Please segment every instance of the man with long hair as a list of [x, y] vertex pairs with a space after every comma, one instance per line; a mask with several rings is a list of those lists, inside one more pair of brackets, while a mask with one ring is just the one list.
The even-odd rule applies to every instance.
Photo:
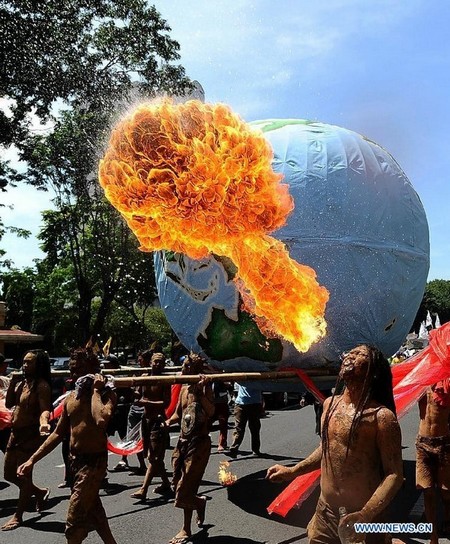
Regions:
[[[274, 482], [289, 481], [302, 474], [321, 468], [321, 491], [315, 514], [308, 526], [308, 535], [311, 544], [340, 544], [338, 525], [349, 525], [352, 529], [356, 522], [366, 523], [380, 520], [384, 511], [402, 485], [403, 477], [401, 450], [401, 431], [396, 417], [392, 386], [392, 376], [389, 363], [379, 350], [368, 345], [359, 345], [344, 355], [335, 392], [343, 391], [325, 400], [322, 421], [322, 440], [320, 445], [309, 457], [292, 467], [274, 466], [268, 469], [267, 478]], [[379, 544], [392, 542], [389, 534], [367, 534], [365, 542], [369, 544]], [[353, 542], [364, 542], [364, 535], [353, 530]], [[339, 507], [345, 507], [348, 514], [339, 520]]]
[[24, 463], [18, 469], [18, 476], [26, 476], [31, 473], [34, 464], [51, 452], [62, 440], [66, 434], [70, 431], [70, 470], [73, 483], [70, 498], [65, 531], [67, 542], [71, 544], [80, 544], [87, 536], [90, 530], [95, 529], [105, 544], [116, 544], [108, 523], [107, 517], [99, 496], [99, 490], [107, 470], [107, 426], [113, 412], [116, 401], [116, 395], [99, 372], [100, 368], [97, 356], [88, 348], [80, 348], [72, 351], [69, 364], [71, 373], [75, 380], [75, 389], [65, 398], [62, 413], [55, 430], [38, 450]]
[[19, 490], [19, 500], [15, 514], [1, 527], [2, 531], [14, 530], [23, 523], [23, 514], [32, 496], [36, 496], [36, 509], [39, 513], [44, 509], [49, 495], [49, 490], [35, 485], [32, 478], [32, 471], [25, 477], [21, 478], [17, 477], [17, 469], [32, 453], [36, 451], [50, 432], [49, 420], [51, 408], [51, 375], [49, 355], [44, 350], [30, 350], [24, 356], [22, 368], [23, 378], [13, 373], [5, 400], [5, 408], [14, 408], [12, 416], [12, 427], [6, 451], [4, 463], [4, 479], [18, 486]]

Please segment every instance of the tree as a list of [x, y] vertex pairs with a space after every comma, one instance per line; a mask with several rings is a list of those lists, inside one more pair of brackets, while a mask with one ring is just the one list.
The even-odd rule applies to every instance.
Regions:
[[433, 280], [428, 283], [425, 291], [424, 300], [427, 310], [429, 310], [431, 314], [438, 314], [442, 324], [450, 320], [450, 280]]
[[9, 328], [16, 326], [24, 330], [32, 330], [32, 314], [35, 288], [36, 274], [31, 268], [27, 268], [22, 271], [14, 269], [1, 275], [0, 280], [3, 288], [1, 294], [2, 299], [6, 302], [8, 308], [5, 326]]
[[169, 37], [170, 28], [157, 11], [144, 0], [60, 0], [56, 2], [36, 2], [29, 0], [0, 0], [0, 30], [2, 37], [0, 52], [0, 95], [13, 100], [11, 117], [0, 111], [0, 143], [4, 145], [16, 144], [19, 148], [23, 139], [29, 132], [30, 119], [28, 114], [32, 112], [44, 121], [50, 117], [55, 101], [59, 99], [73, 107], [88, 103], [93, 110], [103, 109], [104, 102], [119, 99], [136, 84], [141, 92], [152, 95], [158, 92], [183, 93], [189, 82], [182, 67], [171, 63], [179, 59], [179, 44]]
[[[170, 28], [153, 6], [149, 6], [145, 0], [60, 0], [56, 2], [34, 2], [30, 0], [0, 0], [0, 96], [10, 100], [10, 114], [0, 110], [0, 146], [16, 145], [21, 161], [29, 165], [27, 173], [19, 172], [7, 162], [0, 160], [0, 191], [4, 191], [8, 184], [14, 186], [21, 182], [32, 183], [41, 187], [48, 187], [49, 180], [42, 168], [39, 175], [33, 175], [33, 151], [29, 147], [33, 140], [31, 136], [31, 113], [43, 123], [53, 118], [56, 101], [68, 111], [76, 111], [85, 117], [86, 124], [78, 123], [79, 131], [65, 142], [83, 154], [77, 141], [79, 137], [96, 147], [101, 136], [98, 128], [93, 134], [89, 129], [90, 114], [98, 119], [101, 112], [104, 130], [108, 125], [105, 120], [117, 106], [118, 102], [131, 93], [152, 96], [158, 93], [182, 94], [193, 87], [181, 66], [173, 64], [179, 57], [179, 44], [169, 37]], [[58, 158], [59, 166], [65, 165], [70, 169], [79, 168], [80, 162], [73, 164], [64, 154]], [[87, 158], [86, 164], [92, 168], [91, 157], [81, 154], [80, 159]], [[0, 241], [6, 228], [0, 220]], [[49, 163], [47, 167], [49, 171], [58, 165]], [[27, 235], [26, 231], [18, 231], [22, 235]]]
[[105, 338], [111, 336], [113, 339], [114, 345], [123, 347], [132, 346], [136, 351], [148, 349], [156, 339], [165, 349], [170, 356], [170, 345], [172, 337], [172, 331], [163, 311], [161, 308], [152, 307], [148, 307], [144, 309], [136, 305], [134, 316], [130, 313], [124, 313], [123, 309], [115, 303], [113, 303], [112, 310], [109, 314], [105, 325], [104, 334]]
[[[56, 210], [44, 213], [44, 227], [41, 233], [42, 248], [47, 255], [40, 267], [40, 273], [46, 270], [49, 278], [66, 275], [76, 294], [67, 304], [76, 310], [75, 329], [78, 343], [100, 333], [113, 301], [132, 317], [138, 300], [141, 311], [154, 299], [155, 291], [151, 256], [138, 252], [136, 241], [118, 214], [106, 203], [97, 183], [97, 165], [101, 147], [106, 138], [112, 120], [130, 96], [153, 96], [158, 93], [182, 95], [193, 87], [181, 66], [172, 63], [179, 59], [179, 44], [169, 37], [170, 28], [153, 6], [142, 0], [108, 0], [44, 2], [26, 0], [0, 1], [0, 28], [3, 40], [0, 50], [0, 93], [11, 100], [11, 116], [0, 113], [0, 144], [16, 146], [27, 170], [18, 172], [5, 163], [0, 164], [0, 185], [24, 182], [54, 191]], [[51, 119], [53, 127], [46, 134], [35, 134], [30, 129], [30, 111], [43, 121]], [[42, 313], [36, 321], [43, 328], [52, 326]], [[61, 111], [55, 114], [54, 107], [57, 100]], [[41, 281], [41, 292], [45, 294], [45, 281]]]
[[47, 258], [42, 261], [50, 269], [62, 268], [69, 271], [76, 295], [73, 305], [77, 307], [73, 341], [78, 344], [83, 344], [91, 336], [96, 338], [102, 331], [113, 302], [117, 303], [123, 312], [128, 314], [137, 321], [134, 305], [139, 304], [144, 308], [152, 303], [156, 296], [152, 256], [139, 251], [136, 240], [115, 210], [101, 199], [83, 207], [86, 202], [80, 197], [76, 205], [63, 207], [57, 211], [49, 211], [44, 214], [44, 227], [39, 237], [43, 242], [42, 248], [47, 254]]
[[438, 313], [441, 324], [443, 324], [450, 321], [450, 280], [435, 279], [427, 283], [424, 295], [412, 327], [412, 331], [417, 332], [419, 331], [421, 322], [425, 321], [428, 311], [432, 316]]

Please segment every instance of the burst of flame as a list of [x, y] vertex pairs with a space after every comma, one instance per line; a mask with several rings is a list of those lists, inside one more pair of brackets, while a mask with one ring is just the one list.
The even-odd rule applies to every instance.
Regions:
[[139, 240], [144, 251], [165, 249], [183, 253], [197, 260], [211, 253], [231, 258], [237, 268], [236, 282], [247, 310], [252, 314], [264, 334], [282, 337], [290, 341], [301, 351], [307, 351], [312, 344], [325, 334], [326, 326], [324, 314], [329, 292], [318, 284], [314, 270], [290, 259], [284, 244], [267, 235], [285, 224], [287, 217], [294, 207], [286, 184], [281, 183], [281, 174], [274, 173], [271, 167], [272, 149], [262, 134], [245, 123], [224, 104], [211, 105], [193, 101], [175, 105], [166, 101], [142, 104], [117, 124], [111, 136], [108, 149], [100, 164], [99, 179], [107, 197], [123, 216]]
[[229, 468], [230, 463], [227, 461], [221, 461], [219, 464], [219, 469], [218, 474], [220, 483], [225, 486], [229, 486], [233, 484], [237, 481], [237, 475], [232, 474]]

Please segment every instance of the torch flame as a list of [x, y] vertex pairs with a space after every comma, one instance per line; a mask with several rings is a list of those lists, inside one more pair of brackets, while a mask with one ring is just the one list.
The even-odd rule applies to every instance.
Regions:
[[230, 463], [227, 461], [221, 461], [219, 464], [219, 469], [218, 474], [220, 483], [225, 486], [229, 486], [233, 484], [237, 481], [237, 475], [232, 474], [229, 468]]
[[272, 151], [264, 136], [245, 123], [224, 104], [211, 105], [193, 101], [175, 105], [166, 100], [159, 103], [143, 103], [116, 125], [104, 158], [100, 161], [99, 178], [107, 198], [124, 217], [140, 242], [142, 251], [151, 251], [164, 249], [183, 253], [196, 260], [212, 253], [231, 258], [237, 268], [236, 282], [246, 308], [253, 316], [264, 334], [282, 337], [290, 341], [301, 351], [307, 351], [312, 344], [326, 333], [324, 314], [329, 292], [318, 284], [314, 270], [290, 259], [284, 244], [267, 235], [285, 224], [287, 217], [294, 207], [286, 184], [281, 183], [282, 175], [274, 173], [271, 167]]

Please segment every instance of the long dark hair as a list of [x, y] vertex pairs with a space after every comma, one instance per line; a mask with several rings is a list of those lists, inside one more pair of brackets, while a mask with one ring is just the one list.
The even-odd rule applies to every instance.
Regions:
[[[353, 441], [364, 411], [370, 401], [374, 401], [386, 407], [396, 415], [396, 410], [393, 393], [392, 376], [390, 365], [385, 356], [375, 347], [365, 344], [361, 344], [355, 347], [363, 346], [367, 348], [368, 352], [369, 363], [362, 387], [362, 392], [358, 404], [355, 408], [355, 414], [351, 424], [347, 446], [346, 456], [348, 455], [349, 449]], [[336, 385], [329, 407], [324, 419], [322, 434], [322, 450], [325, 456], [325, 461], [329, 455], [329, 444], [328, 429], [330, 420], [338, 404], [335, 400], [335, 395], [343, 393], [345, 389], [344, 381], [339, 375]]]
[[51, 370], [50, 359], [48, 354], [45, 350], [39, 349], [35, 349], [27, 351], [25, 355], [29, 353], [33, 354], [35, 358], [35, 375], [33, 381], [32, 389], [36, 388], [38, 380], [43, 380], [47, 382], [51, 388]]

